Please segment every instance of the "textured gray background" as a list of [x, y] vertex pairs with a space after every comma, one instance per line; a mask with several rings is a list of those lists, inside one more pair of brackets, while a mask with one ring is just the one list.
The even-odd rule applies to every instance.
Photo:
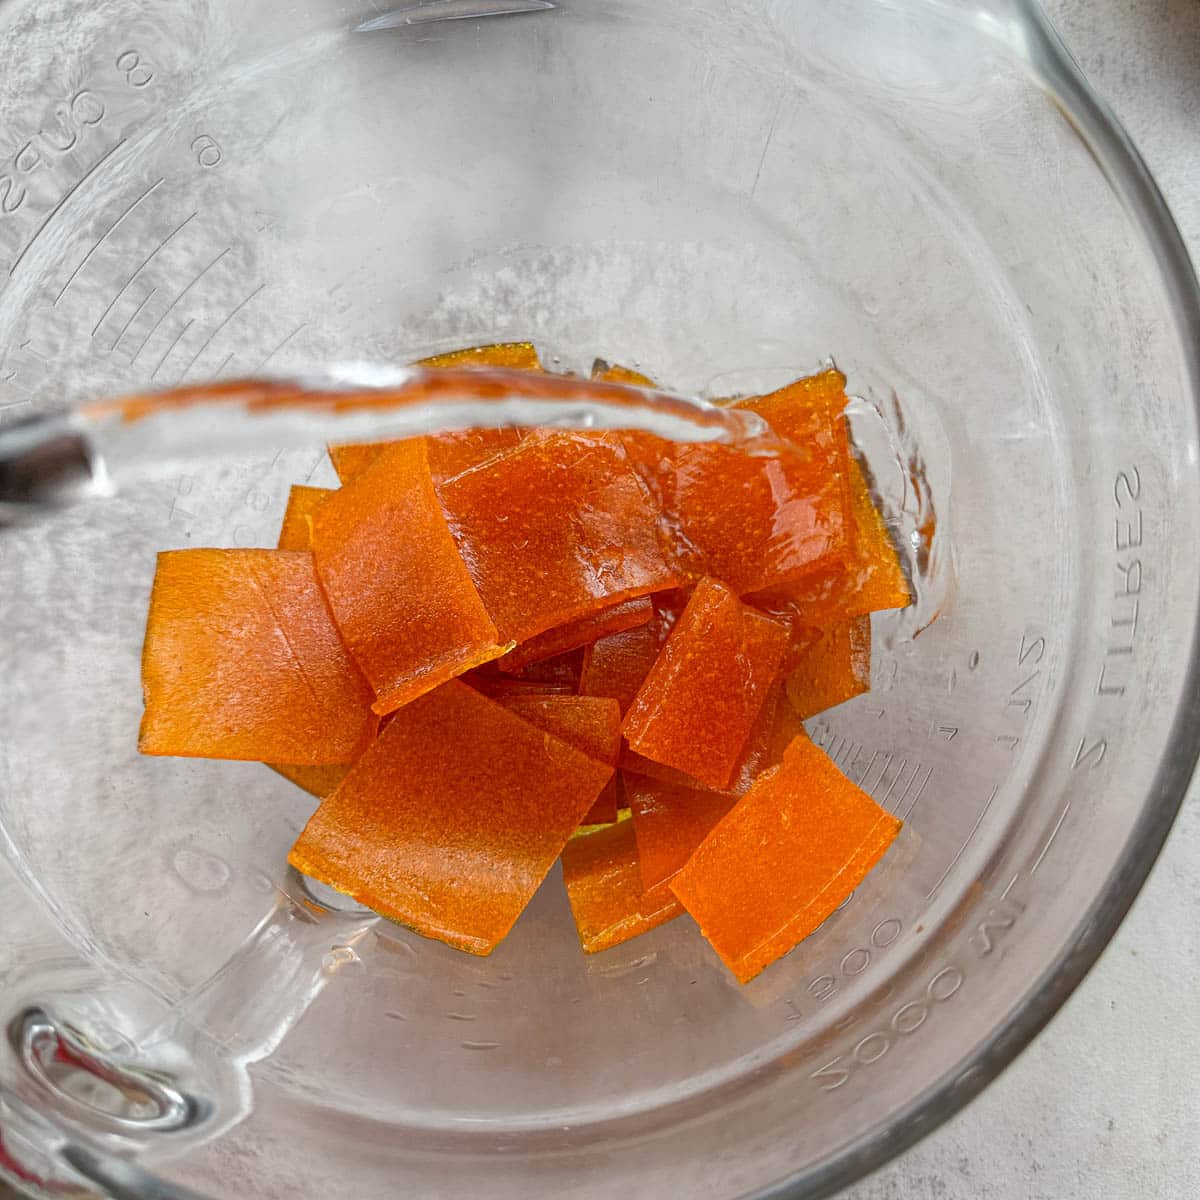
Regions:
[[[972, 1106], [904, 1156], [841, 1195], [840, 1200], [1187, 1200], [1200, 1196], [1200, 787], [1195, 786], [1151, 879], [1104, 957], [1046, 1031]], [[1200, 0], [1044, 0], [1044, 4], [1096, 89], [1108, 100], [1149, 163], [1188, 242], [1194, 262], [1200, 263]]]
[[[1132, 912], [1098, 966], [1034, 1045], [973, 1105], [910, 1152], [841, 1195], [842, 1200], [1189, 1200], [1200, 1195], [1200, 789], [1195, 786], [1164, 853]], [[1044, 0], [1067, 42], [1096, 87], [1111, 103], [1150, 165], [1178, 220], [1196, 261], [1200, 263], [1200, 0]]]

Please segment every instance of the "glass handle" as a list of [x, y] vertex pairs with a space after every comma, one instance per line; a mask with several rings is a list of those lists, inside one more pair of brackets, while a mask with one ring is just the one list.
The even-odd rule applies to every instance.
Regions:
[[281, 894], [274, 907], [225, 964], [175, 1006], [163, 1022], [143, 1035], [139, 1044], [148, 1055], [160, 1044], [176, 1045], [196, 1039], [245, 1067], [270, 1055], [327, 984], [341, 970], [359, 962], [355, 947], [379, 919], [370, 911], [359, 907], [332, 908], [310, 898], [308, 883], [293, 871], [291, 894]]
[[214, 1138], [248, 1116], [253, 1106], [249, 1065], [270, 1055], [335, 975], [358, 962], [356, 947], [380, 918], [334, 894], [317, 898], [318, 887], [292, 872], [286, 890], [231, 957], [209, 979], [169, 1006], [128, 985], [97, 985], [95, 980], [41, 975], [7, 1023], [7, 1038], [0, 1061], [0, 1179], [40, 1195], [79, 1194], [79, 1176], [101, 1186], [103, 1194], [120, 1195], [108, 1182], [128, 1171], [128, 1161], [151, 1150], [160, 1158]]

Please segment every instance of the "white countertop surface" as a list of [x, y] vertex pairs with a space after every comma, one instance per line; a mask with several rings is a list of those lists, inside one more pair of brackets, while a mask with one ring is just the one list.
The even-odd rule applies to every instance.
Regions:
[[[902, 1157], [840, 1195], [840, 1200], [1189, 1200], [1200, 1195], [1200, 787], [1195, 785], [1152, 876], [1110, 947], [1077, 992], [1029, 1049], [971, 1106]], [[1194, 261], [1200, 264], [1200, 0], [1043, 0], [1084, 71], [1124, 124], [1152, 170], [1187, 240]]]
[[[1091, 975], [1034, 1044], [972, 1105], [905, 1155], [841, 1194], [841, 1200], [1185, 1200], [1200, 1196], [1200, 787], [1194, 786], [1167, 847], [1126, 922]], [[1198, 263], [1200, 259], [1200, 0], [1045, 0], [1046, 7], [1094, 85], [1115, 109], [1154, 172]]]

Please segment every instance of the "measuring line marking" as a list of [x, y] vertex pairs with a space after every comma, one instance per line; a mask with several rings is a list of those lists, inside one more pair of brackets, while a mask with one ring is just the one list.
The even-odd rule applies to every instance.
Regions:
[[873, 753], [865, 769], [859, 778], [858, 784], [861, 788], [864, 784], [866, 779], [872, 769], [879, 754], [878, 749]]
[[[908, 821], [917, 804], [920, 800], [929, 782], [933, 772], [932, 764], [926, 770], [924, 778], [911, 802], [903, 815], [902, 820]], [[919, 773], [919, 766], [914, 772], [913, 777], [901, 798], [902, 803]]]
[[1000, 900], [1005, 900], [1018, 882], [1020, 878], [1019, 874], [1013, 876], [1000, 895]]
[[194, 323], [194, 319], [189, 319], [180, 330], [170, 344], [150, 376], [151, 381], [155, 378], [179, 343]]
[[68, 189], [42, 220], [33, 234], [14, 260], [9, 269], [9, 275], [12, 276], [34, 243], [54, 217], [78, 190], [107, 160], [124, 146], [128, 139], [123, 137], [95, 163]]
[[887, 791], [879, 802], [882, 807], [887, 807], [893, 791], [897, 783], [903, 774], [908, 764], [907, 758], [902, 758], [899, 767], [888, 788]]
[[[893, 812], [898, 813], [900, 807], [904, 802], [921, 771], [921, 764], [919, 760], [914, 760], [908, 780], [904, 787], [896, 799]], [[903, 776], [908, 760], [904, 760], [884, 800], [891, 797], [892, 791]]]
[[216, 327], [196, 352], [178, 377], [177, 383], [181, 383], [188, 373], [204, 352], [215, 339], [244, 308], [248, 305], [266, 288], [268, 284], [261, 284], [233, 309]]
[[116, 350], [118, 345], [137, 318], [145, 308], [147, 304], [156, 293], [157, 288], [152, 288], [137, 306], [130, 317], [122, 327], [111, 347], [112, 352]]
[[167, 317], [192, 289], [227, 255], [232, 252], [232, 246], [227, 246], [187, 284], [158, 318], [145, 337], [130, 363], [135, 362]]
[[99, 329], [113, 309], [140, 274], [166, 245], [172, 240], [194, 219], [198, 216], [198, 212], [193, 212], [157, 245], [135, 270], [120, 290], [112, 300], [94, 326], [91, 335], [95, 337]]
[[1068, 800], [1058, 818], [1046, 841], [1030, 869], [1029, 874], [1032, 875], [1037, 871], [1056, 838], [1071, 808], [1071, 801]]
[[261, 370], [295, 338], [303, 329], [307, 327], [307, 322], [304, 322], [299, 325], [280, 342], [262, 361], [256, 369], [256, 373]]
[[124, 221], [132, 212], [160, 186], [165, 182], [165, 178], [160, 178], [152, 184], [127, 207], [100, 238], [95, 242], [64, 284], [53, 302], [53, 307], [57, 307], [72, 284], [104, 242]]
[[969, 844], [980, 827], [999, 791], [999, 784], [992, 791], [969, 834], [962, 844], [942, 875], [926, 895], [927, 900], [931, 898], [945, 881], [959, 861]]
[[230, 352], [216, 370], [215, 375], [218, 377], [222, 375], [230, 363], [235, 357], [235, 353]]
[[869, 788], [863, 787], [869, 792], [874, 792], [881, 787], [893, 760], [893, 752], [887, 752], [885, 760], [880, 770], [879, 775], [874, 784]]

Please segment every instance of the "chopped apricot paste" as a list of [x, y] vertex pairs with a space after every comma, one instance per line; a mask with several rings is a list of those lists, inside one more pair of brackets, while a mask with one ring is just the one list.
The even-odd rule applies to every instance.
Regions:
[[363, 475], [331, 495], [319, 509], [314, 524], [314, 555], [318, 576], [342, 639], [376, 692], [375, 710], [382, 716], [455, 676], [505, 652], [442, 514], [430, 477], [423, 438], [393, 444]]
[[589, 954], [611, 948], [679, 916], [683, 909], [666, 886], [648, 890], [643, 887], [638, 859], [636, 840], [631, 820], [623, 820], [604, 829], [593, 831], [572, 839], [563, 852], [563, 878], [583, 950]]
[[601, 792], [581, 823], [582, 827], [611, 824], [617, 820], [622, 802], [622, 786], [620, 772], [617, 772]]
[[404, 706], [350, 771], [342, 785], [322, 802], [290, 854], [291, 865], [428, 937], [485, 956], [507, 935], [613, 771], [456, 680]]
[[494, 698], [502, 698], [507, 695], [527, 694], [540, 696], [548, 694], [573, 695], [577, 693], [584, 649], [580, 649], [528, 664], [516, 673], [499, 671], [497, 662], [493, 661], [468, 673], [463, 678], [477, 689]]
[[635, 832], [643, 886], [652, 889], [668, 881], [684, 866], [695, 850], [737, 801], [737, 797], [705, 788], [665, 782], [631, 774], [624, 776], [625, 793], [628, 798]]
[[828, 625], [835, 621], [886, 609], [901, 608], [911, 603], [911, 593], [888, 527], [872, 498], [864, 470], [851, 449], [848, 424], [844, 415], [847, 401], [844, 376], [834, 369], [799, 381], [768, 395], [739, 401], [736, 406], [750, 409], [762, 417], [781, 438], [808, 447], [829, 478], [841, 479], [850, 534], [844, 560], [791, 582], [762, 589], [795, 602], [797, 620], [812, 626]]
[[859, 616], [818, 629], [808, 630], [802, 640], [798, 638], [790, 665], [791, 671], [787, 681], [787, 694], [792, 707], [800, 719], [806, 719], [870, 690], [871, 629], [869, 616]]
[[[434, 435], [426, 439], [431, 473], [436, 484], [456, 476], [516, 447], [523, 437], [520, 430], [505, 427], [496, 429], [475, 429], [454, 433]], [[330, 460], [343, 485], [351, 482], [377, 461], [383, 452], [398, 443], [391, 441], [382, 443], [350, 444], [329, 447]]]
[[802, 734], [789, 747], [780, 768], [763, 776], [707, 836], [669, 886], [739, 981], [745, 983], [815, 930], [842, 902], [886, 852], [902, 824], [844, 776], [824, 753]]
[[543, 371], [543, 367], [534, 345], [529, 342], [500, 343], [464, 348], [438, 354], [419, 360], [415, 365], [433, 368], [497, 367], [518, 370]]
[[610, 364], [601, 359], [596, 359], [592, 367], [591, 378], [596, 381], [622, 384], [637, 387], [652, 388], [656, 386], [653, 380], [636, 370], [616, 364]]
[[524, 642], [497, 662], [498, 669], [505, 673], [519, 673], [530, 665], [595, 642], [598, 638], [648, 623], [654, 617], [654, 607], [648, 595], [625, 601], [549, 630]]
[[[621, 746], [621, 713], [616, 701], [595, 697], [511, 693], [496, 697], [500, 703], [545, 732], [552, 734], [600, 762], [616, 768]], [[617, 779], [614, 774], [581, 823], [585, 825], [610, 823], [616, 820], [618, 811]]]
[[721, 789], [729, 786], [755, 723], [777, 677], [788, 642], [787, 628], [740, 602], [728, 587], [713, 580], [703, 580], [697, 587], [625, 716], [624, 729], [631, 751], [688, 774], [710, 787]]
[[621, 722], [619, 708], [615, 701], [600, 698], [558, 695], [542, 696], [516, 694], [497, 698], [497, 702], [537, 728], [562, 740], [593, 759], [615, 768], [620, 750]]
[[631, 598], [675, 586], [679, 579], [660, 542], [660, 513], [618, 439], [556, 432], [528, 436], [515, 450], [443, 484], [439, 492], [459, 546], [501, 641], [521, 643], [545, 631]]
[[311, 551], [313, 522], [317, 509], [332, 493], [331, 489], [295, 485], [291, 488], [278, 541], [278, 548], [282, 550], [301, 551]]
[[313, 766], [302, 766], [291, 764], [269, 764], [274, 771], [305, 791], [319, 799], [323, 799], [339, 786], [349, 771], [349, 765]]
[[797, 380], [773, 392], [735, 401], [733, 407], [750, 410], [760, 416], [779, 437], [804, 451], [814, 471], [820, 475], [824, 489], [829, 493], [837, 489], [844, 509], [850, 506], [849, 482], [852, 458], [844, 414], [848, 401], [845, 391], [845, 376], [835, 369], [828, 369], [818, 374]]
[[309, 553], [259, 549], [197, 549], [160, 553], [150, 603], [142, 661], [145, 706], [138, 749], [144, 754], [278, 762], [315, 766], [353, 762], [374, 736], [378, 722], [371, 710], [371, 690], [341, 643], [322, 598]]
[[710, 788], [686, 773], [645, 757], [626, 747], [622, 750], [619, 765], [624, 772], [677, 787], [717, 791], [730, 796], [739, 796], [749, 789], [762, 772], [780, 764], [786, 747], [804, 728], [803, 721], [788, 702], [782, 679], [773, 686], [755, 721], [729, 785], [723, 789]]
[[[506, 427], [329, 447], [342, 488], [293, 487], [276, 550], [188, 551], [160, 555], [142, 656], [146, 706], [139, 746], [146, 753], [260, 760], [320, 801], [289, 859], [298, 868], [425, 935], [485, 955], [507, 934], [558, 856], [583, 949], [605, 950], [690, 910], [728, 967], [743, 983], [811, 933], [885, 853], [901, 824], [842, 774], [805, 734], [804, 721], [870, 688], [871, 612], [911, 603], [905, 570], [852, 442], [844, 377], [834, 368], [762, 395], [717, 401], [752, 439], [676, 444], [645, 432]], [[507, 343], [438, 354], [396, 389], [324, 393], [281, 382], [200, 387], [118, 405], [128, 419], [217, 399], [261, 413], [286, 405], [342, 414], [463, 398], [578, 404], [604, 393], [612, 411], [640, 404], [631, 388], [656, 386], [641, 372], [596, 358], [591, 380], [545, 373], [531, 343]], [[659, 410], [682, 415], [684, 402], [666, 395]]]
[[[627, 439], [659, 499], [673, 532], [675, 549], [682, 567], [692, 578], [708, 575], [721, 579], [740, 595], [785, 586], [819, 571], [830, 571], [844, 564], [848, 549], [848, 495], [844, 467], [837, 455], [842, 410], [834, 411], [822, 389], [822, 403], [808, 403], [805, 420], [793, 420], [786, 431], [777, 431], [785, 441], [774, 454], [747, 454], [741, 448], [712, 443], [684, 446], [646, 435], [628, 435]], [[770, 425], [769, 413], [786, 402], [775, 398], [791, 390], [736, 404], [761, 413]]]
[[[476, 429], [437, 435], [429, 439], [429, 456], [431, 471], [436, 482], [451, 477], [517, 445], [521, 438], [521, 431], [511, 428]], [[536, 371], [543, 369], [535, 348], [530, 342], [487, 345], [457, 350], [421, 360], [414, 365], [435, 368], [497, 367]], [[330, 458], [341, 482], [345, 484], [370, 466], [391, 442], [355, 443], [328, 447]]]
[[820, 572], [782, 588], [768, 590], [762, 596], [763, 608], [776, 609], [775, 598], [781, 598], [789, 605], [793, 621], [798, 624], [824, 625], [873, 612], [906, 607], [912, 602], [912, 595], [887, 525], [874, 503], [862, 468], [856, 461], [852, 464], [850, 485], [852, 522], [855, 532], [851, 552], [845, 565], [828, 572]]
[[655, 597], [654, 610], [651, 620], [645, 624], [598, 638], [584, 650], [579, 681], [579, 694], [610, 697], [618, 700], [624, 715], [657, 658], [663, 644], [678, 615], [673, 606], [659, 604], [661, 597]]

